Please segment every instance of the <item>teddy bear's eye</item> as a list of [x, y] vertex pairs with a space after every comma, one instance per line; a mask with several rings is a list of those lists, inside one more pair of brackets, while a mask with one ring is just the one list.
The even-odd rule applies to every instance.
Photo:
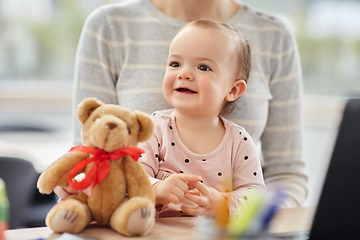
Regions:
[[128, 127], [127, 126], [128, 134], [130, 134], [130, 128]]

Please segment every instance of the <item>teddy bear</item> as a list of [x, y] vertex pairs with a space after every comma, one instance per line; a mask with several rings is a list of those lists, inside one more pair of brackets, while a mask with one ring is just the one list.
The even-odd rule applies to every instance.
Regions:
[[[149, 115], [138, 111], [132, 111], [119, 105], [105, 104], [95, 98], [87, 98], [78, 105], [76, 114], [82, 125], [82, 140], [84, 145], [74, 147], [53, 163], [40, 175], [37, 185], [40, 193], [50, 194], [57, 185], [63, 187], [68, 184], [73, 188], [80, 191], [78, 195], [73, 195], [55, 205], [48, 213], [45, 220], [47, 226], [57, 233], [79, 233], [93, 221], [109, 224], [112, 229], [126, 236], [139, 236], [147, 234], [155, 223], [155, 196], [149, 178], [138, 159], [144, 151], [137, 147], [137, 144], [150, 138], [153, 133], [154, 125]], [[91, 196], [87, 196], [80, 190], [91, 189]]]

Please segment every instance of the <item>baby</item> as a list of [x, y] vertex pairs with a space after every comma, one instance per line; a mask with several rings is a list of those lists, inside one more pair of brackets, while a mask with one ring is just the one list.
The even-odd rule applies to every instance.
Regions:
[[163, 94], [174, 109], [158, 111], [153, 114], [155, 129], [153, 137], [149, 141], [138, 145], [146, 151], [140, 159], [151, 180], [156, 197], [157, 209], [157, 217], [162, 217], [186, 215], [203, 215], [212, 214], [216, 206], [223, 205], [227, 206], [228, 214], [233, 215], [238, 208], [251, 203], [252, 197], [254, 193], [265, 190], [260, 161], [256, 147], [252, 139], [245, 129], [221, 117], [232, 112], [237, 99], [245, 92], [251, 66], [250, 46], [239, 32], [226, 24], [212, 21], [200, 20], [188, 24], [180, 30], [173, 40], [170, 46], [167, 68], [163, 81]]

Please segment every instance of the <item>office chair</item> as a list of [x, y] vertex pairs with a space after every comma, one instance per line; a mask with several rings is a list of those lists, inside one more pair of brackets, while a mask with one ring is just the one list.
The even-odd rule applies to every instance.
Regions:
[[26, 227], [30, 227], [45, 226], [45, 216], [50, 209], [56, 202], [54, 195], [49, 197], [44, 198], [37, 192], [36, 183], [39, 175], [35, 170], [31, 162], [19, 158], [9, 157], [0, 157], [0, 177], [5, 181], [8, 198], [10, 203], [9, 226], [10, 229]]

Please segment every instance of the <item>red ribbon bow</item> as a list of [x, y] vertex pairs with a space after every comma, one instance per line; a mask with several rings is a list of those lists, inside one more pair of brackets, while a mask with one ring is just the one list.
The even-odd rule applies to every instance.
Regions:
[[[144, 151], [142, 149], [135, 147], [126, 147], [118, 149], [109, 153], [101, 149], [79, 145], [71, 148], [68, 152], [75, 151], [87, 153], [94, 155], [94, 156], [83, 160], [75, 165], [69, 174], [67, 178], [70, 187], [76, 190], [83, 190], [90, 186], [94, 182], [92, 189], [104, 179], [108, 174], [110, 170], [110, 160], [117, 160], [124, 156], [130, 156], [136, 162]], [[94, 165], [86, 175], [84, 179], [78, 182], [74, 181], [73, 178], [78, 172], [91, 162], [94, 162]]]

